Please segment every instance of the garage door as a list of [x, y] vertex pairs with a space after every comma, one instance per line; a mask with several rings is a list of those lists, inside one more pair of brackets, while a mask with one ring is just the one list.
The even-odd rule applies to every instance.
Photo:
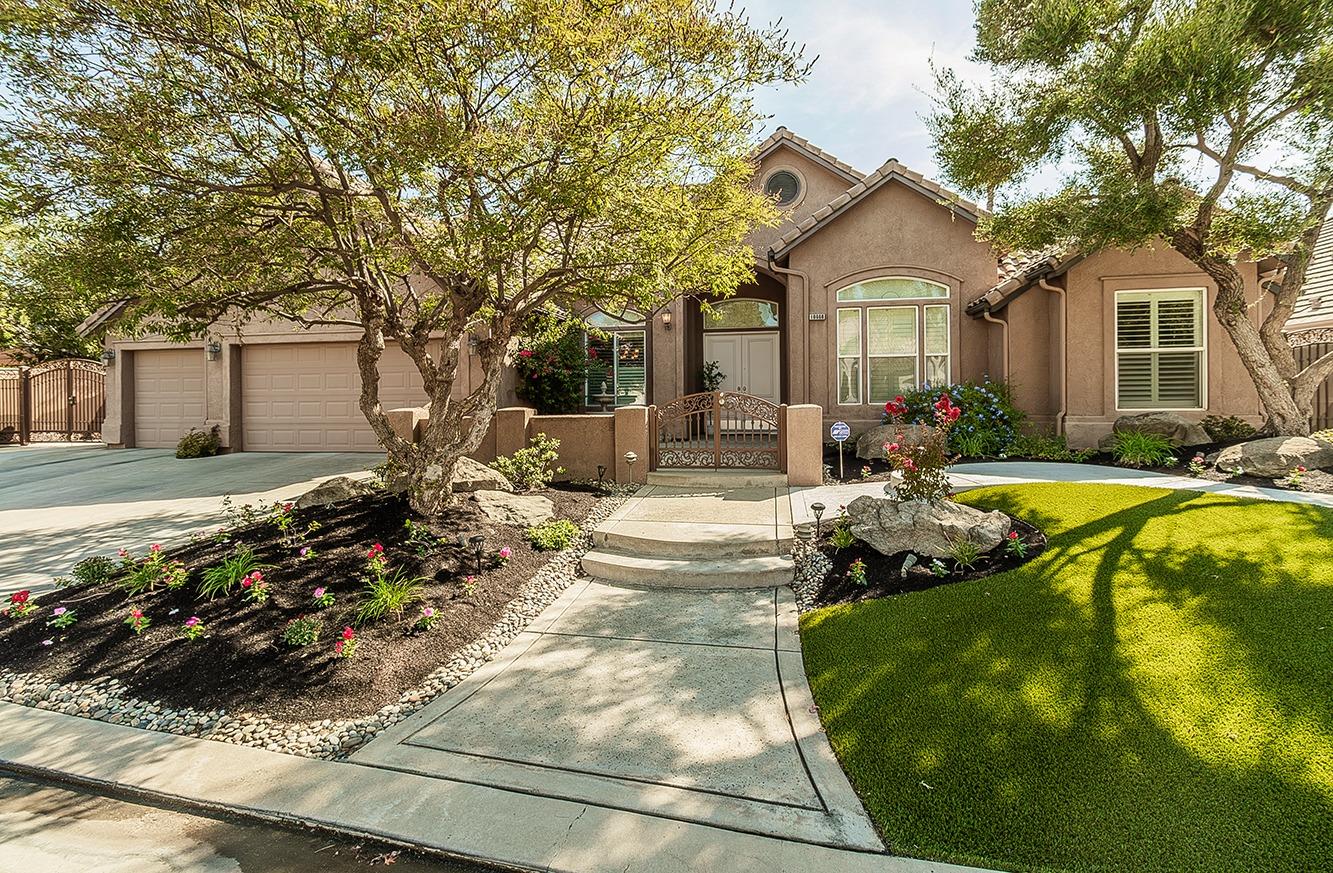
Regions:
[[192, 428], [203, 428], [206, 415], [204, 379], [205, 356], [201, 348], [132, 351], [135, 389], [134, 400], [134, 432], [135, 446], [143, 448], [174, 448], [181, 437]]
[[[372, 451], [379, 449], [379, 443], [359, 408], [360, 382], [355, 358], [356, 343], [248, 344], [242, 351], [242, 405], [244, 450], [251, 451]], [[386, 348], [380, 363], [380, 394], [383, 408], [424, 405], [426, 398], [417, 368], [400, 348]]]

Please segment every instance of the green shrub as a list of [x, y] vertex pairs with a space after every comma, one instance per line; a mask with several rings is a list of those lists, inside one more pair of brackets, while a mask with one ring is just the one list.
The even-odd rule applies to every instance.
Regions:
[[1139, 467], [1150, 466], [1166, 466], [1174, 463], [1176, 459], [1169, 439], [1163, 435], [1133, 431], [1122, 431], [1113, 434], [1112, 453], [1117, 463], [1123, 466]]
[[584, 347], [582, 331], [569, 329], [555, 336], [532, 337], [520, 340], [520, 348], [513, 360], [515, 372], [515, 392], [519, 398], [529, 403], [543, 414], [577, 413], [582, 407], [587, 365], [587, 352]]
[[1333, 429], [1316, 432], [1312, 435], [1314, 439], [1319, 439], [1328, 442], [1333, 443]]
[[1008, 456], [1048, 461], [1082, 463], [1096, 453], [1091, 449], [1069, 449], [1064, 435], [1033, 434], [1020, 434], [1014, 438], [1007, 451]]
[[842, 516], [833, 522], [833, 527], [830, 536], [830, 541], [836, 551], [849, 547], [854, 544], [856, 540], [850, 529], [850, 520], [846, 516]]
[[1202, 419], [1201, 425], [1214, 442], [1224, 442], [1247, 439], [1255, 435], [1256, 430], [1253, 426], [1236, 416], [1208, 415]]
[[300, 616], [289, 621], [283, 631], [281, 639], [284, 644], [291, 647], [300, 647], [310, 645], [318, 641], [321, 631], [320, 622], [315, 618], [307, 616]]
[[359, 605], [355, 621], [357, 625], [363, 625], [368, 622], [382, 619], [390, 615], [401, 615], [407, 606], [423, 597], [423, 578], [413, 576], [400, 569], [389, 573], [378, 574], [367, 580], [366, 591]]
[[[979, 457], [1003, 453], [1014, 439], [1024, 415], [1014, 404], [1009, 386], [1005, 383], [987, 381], [979, 383], [967, 381], [942, 387], [925, 387], [903, 394], [906, 411], [902, 418], [905, 423], [934, 425], [934, 405], [943, 393], [948, 393], [953, 404], [962, 411], [949, 433], [948, 450], [966, 457]], [[889, 418], [886, 405], [885, 421]]]
[[981, 555], [980, 547], [968, 537], [963, 536], [950, 541], [949, 556], [954, 562], [956, 569], [960, 571], [970, 569], [975, 566]]
[[244, 578], [257, 570], [267, 569], [266, 565], [261, 565], [250, 546], [238, 546], [231, 554], [219, 564], [204, 570], [198, 591], [201, 597], [206, 597], [211, 600], [220, 595], [226, 595], [239, 585]]
[[565, 549], [572, 544], [579, 533], [579, 527], [567, 519], [553, 519], [529, 528], [526, 533], [527, 537], [536, 549], [545, 551]]
[[69, 577], [61, 577], [54, 580], [57, 587], [64, 587], [76, 585], [101, 585], [109, 582], [119, 575], [122, 569], [121, 563], [110, 557], [98, 555], [85, 558], [76, 563], [72, 569]]
[[220, 430], [218, 425], [214, 425], [208, 431], [199, 431], [193, 428], [179, 440], [174, 456], [179, 459], [186, 459], [213, 456], [217, 455], [220, 448]]
[[160, 545], [152, 545], [147, 557], [136, 564], [127, 551], [122, 550], [121, 576], [116, 579], [117, 585], [134, 595], [155, 590], [159, 584], [171, 589], [179, 588], [187, 581], [188, 571], [180, 560], [167, 560], [162, 551]]
[[538, 433], [532, 439], [529, 446], [516, 451], [510, 456], [499, 456], [490, 463], [491, 468], [502, 474], [519, 490], [536, 490], [546, 487], [561, 468], [553, 468], [552, 464], [558, 459], [559, 440], [548, 437], [543, 433]]

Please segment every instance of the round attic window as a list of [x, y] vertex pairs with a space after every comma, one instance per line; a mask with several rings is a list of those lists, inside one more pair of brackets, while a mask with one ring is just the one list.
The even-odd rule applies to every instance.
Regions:
[[775, 199], [779, 206], [787, 206], [792, 204], [799, 198], [801, 191], [801, 183], [795, 173], [785, 170], [779, 170], [768, 177], [765, 186], [765, 191], [767, 195]]

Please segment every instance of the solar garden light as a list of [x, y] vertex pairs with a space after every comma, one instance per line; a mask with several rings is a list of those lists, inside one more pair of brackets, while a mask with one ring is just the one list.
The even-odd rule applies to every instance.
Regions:
[[603, 485], [604, 478], [607, 468], [605, 464], [598, 464], [596, 468], [597, 470], [597, 479], [599, 487]]
[[815, 503], [811, 504], [810, 509], [814, 513], [816, 525], [815, 535], [817, 539], [820, 534], [820, 528], [822, 516], [826, 508], [823, 503]]
[[638, 459], [638, 455], [632, 451], [627, 451], [624, 456], [624, 460], [625, 460], [630, 469], [630, 474], [629, 478], [631, 483], [634, 481], [633, 470], [634, 465]]
[[472, 546], [476, 560], [476, 572], [479, 576], [482, 571], [482, 557], [485, 538], [483, 534], [477, 534], [472, 536], [468, 539], [468, 543]]

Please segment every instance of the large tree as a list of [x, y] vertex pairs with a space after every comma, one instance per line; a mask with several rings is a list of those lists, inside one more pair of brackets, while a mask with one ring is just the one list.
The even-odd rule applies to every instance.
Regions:
[[[999, 206], [982, 231], [1005, 248], [1091, 251], [1106, 246], [1141, 247], [1163, 239], [1217, 283], [1214, 310], [1252, 377], [1267, 414], [1266, 430], [1283, 434], [1308, 434], [1313, 395], [1333, 370], [1333, 353], [1300, 368], [1284, 328], [1303, 286], [1312, 249], [1333, 204], [1333, 2], [1326, 0], [979, 0], [975, 57], [993, 73], [992, 83], [970, 86], [947, 68], [937, 73], [938, 107], [929, 119], [944, 175], [967, 191], [998, 196]], [[1264, 318], [1256, 325], [1236, 261], [1273, 258], [1281, 270], [1264, 276]], [[1069, 172], [1059, 191], [1026, 197], [1020, 189], [1036, 170], [1061, 165]]]
[[[806, 68], [786, 36], [708, 0], [193, 0], [15, 0], [0, 13], [0, 46], [12, 104], [3, 117], [7, 151], [18, 163], [16, 197], [73, 225], [65, 257], [95, 265], [110, 295], [134, 299], [131, 319], [118, 326], [196, 336], [215, 320], [275, 316], [307, 324], [351, 325], [364, 331], [356, 354], [362, 378], [360, 406], [394, 464], [408, 474], [413, 508], [431, 515], [448, 503], [454, 463], [478, 446], [490, 421], [510, 340], [539, 308], [588, 302], [649, 312], [685, 290], [730, 294], [751, 272], [753, 255], [742, 240], [754, 224], [772, 219], [772, 206], [749, 187], [748, 146], [758, 118], [749, 96], [756, 86], [802, 78]], [[386, 343], [396, 343], [416, 363], [431, 404], [431, 419], [419, 444], [395, 436], [379, 403], [377, 366]], [[469, 395], [451, 396], [470, 336], [484, 376]]]

